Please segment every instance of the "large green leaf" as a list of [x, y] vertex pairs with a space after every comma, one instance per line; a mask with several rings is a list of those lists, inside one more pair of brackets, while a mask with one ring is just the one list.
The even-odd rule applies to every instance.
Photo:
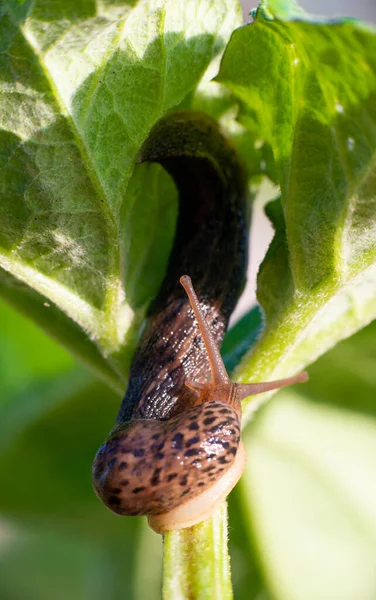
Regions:
[[268, 214], [277, 232], [259, 272], [258, 297], [266, 316], [266, 328], [251, 356], [245, 358], [236, 372], [241, 380], [257, 380], [274, 377], [299, 370], [337, 342], [376, 318], [376, 219], [376, 35], [374, 30], [354, 21], [315, 21], [291, 2], [264, 2], [255, 13], [255, 22], [234, 32], [223, 59], [218, 79], [240, 99], [240, 122], [272, 148], [282, 197], [268, 206]]
[[[162, 279], [173, 233], [175, 210], [172, 203], [175, 191], [159, 167], [150, 167], [146, 177], [144, 166], [134, 173], [136, 155], [155, 122], [194, 90], [213, 58], [223, 50], [233, 28], [240, 22], [240, 12], [237, 0], [189, 0], [181, 5], [172, 0], [103, 2], [85, 1], [5, 0], [0, 9], [0, 42], [1, 46], [0, 153], [1, 200], [0, 209], [0, 267], [9, 274], [1, 279], [0, 292], [26, 312], [107, 378], [116, 389], [122, 389], [136, 337], [135, 332]], [[29, 296], [21, 285], [20, 294], [13, 278], [35, 291], [29, 307]], [[40, 310], [46, 301], [52, 304], [50, 311]]]

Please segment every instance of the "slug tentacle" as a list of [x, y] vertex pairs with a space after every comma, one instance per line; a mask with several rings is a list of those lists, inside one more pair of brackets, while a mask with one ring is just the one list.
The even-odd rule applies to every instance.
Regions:
[[[246, 181], [240, 160], [231, 144], [223, 137], [215, 123], [205, 115], [183, 111], [169, 116], [154, 127], [138, 158], [161, 163], [173, 178], [179, 191], [180, 207], [175, 243], [171, 254], [166, 277], [152, 306], [131, 367], [129, 385], [118, 414], [117, 425], [96, 455], [93, 467], [93, 487], [106, 506], [119, 515], [148, 515], [150, 527], [159, 532], [190, 526], [210, 516], [235, 485], [244, 470], [246, 455], [240, 437], [241, 415], [241, 399], [249, 395], [305, 380], [306, 374], [274, 382], [251, 384], [237, 384], [230, 381], [219, 351], [229, 318], [244, 285], [247, 255]], [[198, 298], [189, 276], [181, 273], [189, 273], [194, 280]]]
[[180, 282], [184, 288], [186, 292], [197, 321], [198, 325], [206, 350], [210, 366], [212, 383], [215, 385], [228, 384], [230, 381], [224, 364], [218, 347], [207, 324], [192, 284], [191, 278], [185, 275], [180, 278]]
[[297, 375], [279, 380], [249, 384], [236, 384], [238, 391], [238, 395], [239, 401], [249, 396], [258, 394], [266, 392], [271, 390], [278, 389], [291, 385], [295, 383], [305, 383], [308, 379], [308, 375], [306, 372], [302, 372]]

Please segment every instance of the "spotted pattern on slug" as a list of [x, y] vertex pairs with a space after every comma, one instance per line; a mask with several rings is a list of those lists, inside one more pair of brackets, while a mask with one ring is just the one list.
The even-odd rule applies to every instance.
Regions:
[[159, 422], [155, 420], [137, 420], [130, 423], [128, 427], [116, 430], [98, 452], [93, 468], [93, 480], [96, 493], [113, 512], [122, 515], [146, 515], [159, 514], [170, 510], [208, 488], [233, 465], [240, 438], [240, 418], [238, 412], [222, 402], [211, 401], [188, 410], [165, 422]]

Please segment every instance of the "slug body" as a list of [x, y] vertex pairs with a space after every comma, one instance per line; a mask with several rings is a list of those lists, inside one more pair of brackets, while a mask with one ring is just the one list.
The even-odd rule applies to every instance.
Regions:
[[[249, 395], [305, 379], [305, 375], [266, 384], [241, 385], [232, 383], [228, 378], [219, 350], [230, 316], [244, 286], [247, 261], [246, 179], [239, 159], [233, 147], [221, 134], [216, 124], [203, 114], [182, 111], [171, 115], [155, 126], [141, 152], [140, 160], [158, 162], [170, 173], [178, 189], [180, 205], [175, 241], [164, 282], [152, 306], [131, 367], [129, 385], [118, 414], [116, 426], [98, 452], [93, 465], [93, 482], [95, 491], [109, 509], [120, 515], [147, 515], [151, 526], [159, 532], [186, 527], [210, 516], [240, 478], [245, 464], [245, 453], [240, 437], [241, 399]], [[180, 277], [188, 272], [195, 284], [196, 295], [189, 277]]]

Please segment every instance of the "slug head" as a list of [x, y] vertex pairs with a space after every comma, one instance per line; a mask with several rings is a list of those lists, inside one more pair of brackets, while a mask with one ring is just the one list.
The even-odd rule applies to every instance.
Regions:
[[239, 479], [245, 467], [245, 451], [240, 438], [241, 399], [249, 395], [306, 380], [305, 374], [279, 381], [257, 384], [235, 384], [230, 381], [218, 349], [206, 322], [189, 277], [185, 276], [180, 280], [188, 295], [206, 347], [211, 370], [212, 379], [210, 383], [186, 382], [187, 386], [194, 390], [197, 398], [196, 405], [166, 421], [150, 419], [134, 419], [115, 428], [98, 452], [93, 465], [93, 482], [96, 493], [110, 510], [120, 515], [147, 515], [151, 526], [159, 532], [190, 526], [212, 515], [219, 504], [223, 501]]

